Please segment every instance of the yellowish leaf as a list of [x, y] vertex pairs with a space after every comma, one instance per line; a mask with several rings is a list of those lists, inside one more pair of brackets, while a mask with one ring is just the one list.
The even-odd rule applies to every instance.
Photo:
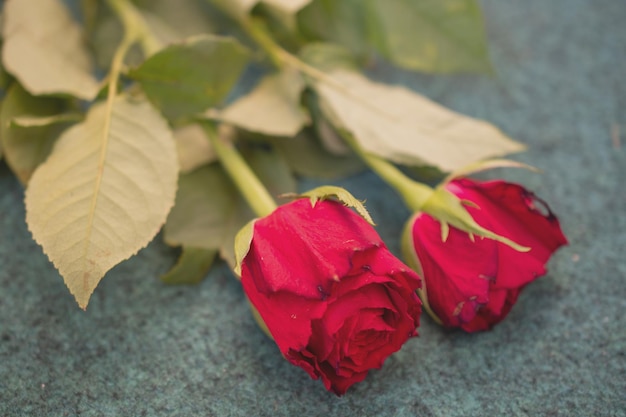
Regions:
[[57, 141], [49, 158], [36, 170], [29, 183], [25, 198], [27, 223], [34, 237], [62, 275], [66, 284], [81, 308], [85, 309], [96, 286], [107, 271], [148, 244], [163, 224], [175, 198], [178, 168], [174, 140], [167, 124], [160, 114], [146, 101], [137, 101], [121, 96], [112, 101], [110, 107], [103, 103], [95, 105], [90, 109], [85, 121], [67, 130]]
[[13, 0], [5, 2], [3, 31], [4, 43], [2, 54], [4, 65], [7, 71], [14, 75], [27, 90], [34, 95], [49, 94], [69, 94], [82, 99], [91, 100], [98, 94], [99, 84], [92, 74], [92, 64], [87, 50], [84, 46], [80, 27], [60, 0]]
[[175, 138], [180, 168], [181, 173], [188, 173], [216, 159], [216, 155], [203, 128], [196, 124], [191, 124], [176, 129], [173, 133]]
[[211, 2], [215, 4], [233, 16], [241, 18], [249, 14], [256, 5], [260, 3], [263, 3], [282, 13], [293, 15], [313, 0], [211, 0]]
[[402, 164], [434, 166], [444, 171], [452, 171], [484, 159], [524, 150], [523, 145], [510, 139], [490, 123], [457, 113], [403, 87], [385, 85], [371, 81], [357, 72], [339, 70], [330, 73], [329, 79], [317, 81], [314, 86], [320, 97], [320, 106], [331, 122], [338, 128], [348, 131], [365, 151]]
[[239, 99], [217, 114], [217, 118], [244, 129], [268, 135], [292, 137], [296, 135], [309, 120], [300, 103], [300, 96], [305, 86], [302, 76], [295, 71], [286, 70], [279, 73], [265, 77], [251, 93]]

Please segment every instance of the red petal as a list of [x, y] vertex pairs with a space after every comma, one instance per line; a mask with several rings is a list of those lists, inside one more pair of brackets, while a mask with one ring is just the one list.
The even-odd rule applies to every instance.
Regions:
[[478, 305], [487, 303], [490, 283], [495, 278], [497, 270], [497, 248], [494, 240], [477, 238], [473, 243], [467, 233], [451, 228], [446, 242], [442, 242], [439, 222], [426, 215], [418, 215], [415, 219], [413, 230], [414, 245], [424, 273], [424, 280], [429, 302], [433, 310], [445, 325], [455, 327], [466, 321], [471, 320]]
[[[449, 184], [448, 189], [460, 198], [472, 201], [480, 207], [466, 207], [478, 224], [500, 235], [511, 239], [520, 244], [531, 248], [530, 253], [519, 252], [509, 246], [498, 243], [499, 268], [495, 285], [500, 288], [518, 288], [545, 274], [545, 264], [557, 248], [568, 243], [561, 230], [558, 220], [551, 212], [545, 203], [538, 199], [530, 192], [520, 185], [501, 181], [493, 181], [480, 183], [469, 179], [458, 179]], [[542, 213], [538, 206], [543, 206], [547, 213]]]
[[374, 247], [384, 247], [383, 242], [371, 225], [350, 209], [334, 201], [326, 200], [318, 202], [313, 208], [308, 199], [299, 199], [278, 208], [270, 215], [255, 222], [251, 248], [256, 256], [250, 256], [250, 251], [243, 261], [254, 271], [252, 277], [259, 291], [266, 293], [286, 291], [298, 294], [304, 298], [321, 299], [327, 296], [334, 282], [348, 273], [352, 269], [351, 260], [355, 253]]

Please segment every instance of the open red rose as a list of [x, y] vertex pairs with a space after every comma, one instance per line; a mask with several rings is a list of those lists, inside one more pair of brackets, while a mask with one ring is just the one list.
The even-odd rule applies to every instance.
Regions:
[[474, 203], [465, 207], [477, 223], [485, 228], [531, 249], [527, 252], [520, 252], [504, 244], [488, 238], [471, 237], [467, 233], [451, 227], [446, 241], [442, 243], [440, 223], [427, 214], [417, 214], [406, 227], [411, 227], [412, 253], [405, 254], [409, 263], [411, 258], [417, 262], [416, 269], [421, 270], [423, 281], [422, 298], [427, 308], [447, 327], [459, 327], [468, 332], [487, 330], [500, 321], [509, 313], [523, 287], [546, 272], [545, 265], [552, 254], [567, 241], [561, 230], [558, 220], [544, 203], [520, 185], [499, 181], [479, 182], [464, 178], [455, 180], [446, 185], [446, 189], [459, 198]]
[[255, 222], [250, 247], [241, 264], [241, 281], [245, 292], [267, 327], [285, 358], [304, 369], [315, 379], [321, 377], [326, 388], [339, 395], [344, 394], [351, 385], [364, 379], [370, 369], [381, 367], [386, 358], [401, 347], [410, 336], [415, 336], [421, 310], [415, 291], [420, 285], [420, 277], [390, 253], [373, 227], [349, 208], [335, 201], [323, 200], [312, 205], [310, 199], [299, 199], [278, 208], [268, 216]]

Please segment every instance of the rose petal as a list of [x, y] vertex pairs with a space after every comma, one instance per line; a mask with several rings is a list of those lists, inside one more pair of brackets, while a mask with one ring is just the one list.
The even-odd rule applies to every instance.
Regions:
[[479, 304], [484, 304], [488, 302], [490, 280], [496, 279], [498, 255], [496, 242], [490, 239], [483, 239], [477, 238], [472, 242], [468, 234], [451, 227], [445, 243], [441, 241], [440, 225], [438, 221], [429, 216], [422, 214], [415, 217], [413, 228], [414, 245], [424, 273], [424, 280], [429, 302], [435, 313], [449, 326], [458, 326], [461, 322], [470, 319]]
[[328, 200], [320, 201], [313, 207], [308, 199], [300, 199], [277, 209], [270, 215], [255, 222], [251, 250], [255, 250], [255, 256], [245, 256], [244, 263], [257, 264], [249, 267], [254, 270], [253, 279], [259, 291], [265, 293], [284, 291], [295, 293], [302, 297], [314, 299], [324, 298], [330, 291], [330, 286], [352, 269], [351, 260], [356, 252], [383, 245], [381, 239], [372, 227], [356, 213], [337, 202]]
[[[460, 198], [474, 202], [479, 208], [468, 206], [468, 210], [477, 223], [500, 235], [511, 239], [520, 244], [532, 248], [528, 253], [519, 252], [503, 244], [498, 244], [499, 267], [495, 284], [499, 288], [517, 288], [530, 282], [545, 273], [545, 264], [556, 249], [567, 243], [557, 219], [550, 211], [548, 207], [522, 186], [502, 181], [492, 181], [480, 183], [467, 179], [458, 179], [448, 184], [448, 189]], [[542, 214], [537, 205], [543, 205], [547, 212]]]

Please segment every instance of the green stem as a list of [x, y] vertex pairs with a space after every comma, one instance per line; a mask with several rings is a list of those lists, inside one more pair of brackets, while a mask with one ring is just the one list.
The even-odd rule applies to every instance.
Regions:
[[[282, 48], [270, 35], [260, 20], [251, 18], [238, 18], [238, 22], [246, 32], [268, 55], [273, 64], [280, 69], [288, 66], [296, 69], [303, 74], [343, 92], [363, 105], [368, 106], [368, 102], [364, 102], [358, 97], [353, 97], [353, 93], [347, 89], [326, 73], [304, 62], [297, 57]], [[361, 159], [375, 172], [399, 193], [412, 211], [419, 211], [434, 192], [432, 188], [412, 180], [405, 175], [392, 164], [382, 158], [363, 151], [355, 140], [347, 132], [340, 132], [344, 139]]]
[[264, 217], [272, 213], [278, 206], [267, 190], [243, 158], [236, 149], [232, 142], [220, 136], [213, 126], [207, 123], [202, 124], [218, 157], [220, 162], [241, 193], [248, 204], [259, 217]]
[[352, 137], [347, 132], [340, 132], [341, 136], [351, 148], [366, 164], [369, 168], [377, 174], [388, 184], [400, 194], [409, 209], [414, 212], [421, 211], [427, 200], [433, 195], [434, 191], [431, 187], [413, 180], [407, 176], [391, 163], [382, 158], [364, 151]]
[[130, 34], [132, 37], [132, 43], [139, 42], [146, 56], [149, 56], [162, 48], [162, 44], [154, 35], [141, 14], [135, 6], [129, 0], [108, 0], [109, 4], [121, 20], [125, 29], [125, 34]]

